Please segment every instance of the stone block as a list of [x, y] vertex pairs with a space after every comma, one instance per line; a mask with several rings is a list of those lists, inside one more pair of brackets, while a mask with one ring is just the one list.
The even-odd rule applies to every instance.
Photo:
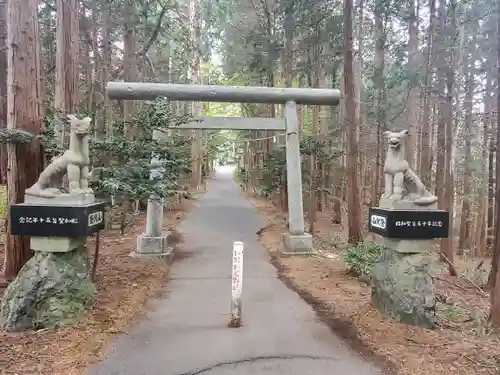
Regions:
[[79, 238], [57, 237], [30, 237], [30, 246], [33, 251], [48, 252], [68, 252], [73, 250], [81, 246], [85, 246], [86, 242], [86, 238]]
[[405, 239], [394, 239], [382, 237], [380, 235], [378, 242], [382, 245], [391, 249], [399, 253], [408, 254], [429, 253], [433, 251], [433, 246], [436, 240], [413, 239], [409, 240]]
[[437, 210], [438, 206], [437, 202], [429, 205], [424, 206], [414, 205], [413, 200], [421, 197], [417, 195], [411, 195], [407, 198], [409, 199], [401, 200], [385, 199], [381, 198], [378, 207], [386, 209], [407, 210], [420, 210], [424, 211], [431, 210]]
[[313, 244], [312, 235], [308, 233], [300, 234], [296, 234], [284, 233], [283, 236], [283, 247], [282, 254], [294, 255], [311, 254], [313, 253]]
[[168, 236], [166, 235], [155, 237], [148, 236], [144, 233], [137, 237], [137, 248], [129, 255], [133, 257], [148, 258], [163, 258], [170, 262], [172, 260], [174, 251], [173, 247], [169, 246], [168, 241]]
[[139, 235], [137, 239], [137, 245], [136, 252], [142, 254], [159, 254], [164, 253], [167, 246], [167, 235], [162, 236], [154, 237], [149, 236], [143, 233], [143, 234]]
[[47, 205], [68, 206], [72, 206], [87, 205], [95, 202], [95, 198], [94, 194], [73, 195], [66, 193], [56, 195], [55, 197], [41, 197], [25, 194], [25, 203], [34, 204]]
[[436, 298], [434, 281], [429, 272], [432, 259], [430, 256], [422, 254], [402, 254], [388, 248], [383, 248], [380, 259], [373, 268], [371, 277], [372, 291], [371, 299], [373, 304], [378, 310], [399, 322], [429, 328], [434, 328], [436, 321]]

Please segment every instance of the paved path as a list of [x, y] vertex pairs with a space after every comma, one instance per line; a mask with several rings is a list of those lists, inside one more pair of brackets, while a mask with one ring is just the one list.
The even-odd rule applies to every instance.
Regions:
[[[193, 375], [197, 374], [216, 375], [230, 374], [247, 375], [378, 375], [382, 373], [345, 347], [341, 340], [331, 333], [330, 329], [319, 321], [309, 305], [277, 279], [275, 268], [269, 264], [266, 252], [258, 243], [254, 233], [263, 225], [263, 221], [247, 199], [240, 195], [239, 188], [232, 178], [232, 171], [226, 167], [219, 170], [195, 209], [188, 215], [181, 229], [186, 235], [185, 249], [191, 256], [174, 264], [166, 295], [156, 302], [147, 318], [132, 328], [128, 335], [118, 336], [114, 346], [104, 361], [95, 365], [90, 371], [90, 375]], [[231, 286], [231, 245], [236, 239], [245, 242], [243, 294], [242, 298], [243, 326], [239, 328], [228, 328]]]

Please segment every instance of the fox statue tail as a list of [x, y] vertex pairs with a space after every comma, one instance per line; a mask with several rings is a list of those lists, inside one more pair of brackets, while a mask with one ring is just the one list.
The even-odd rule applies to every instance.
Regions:
[[411, 181], [420, 188], [421, 191], [419, 192], [421, 196], [413, 201], [414, 204], [420, 206], [426, 206], [434, 204], [438, 200], [437, 196], [430, 193], [425, 187], [418, 176], [410, 169], [408, 169], [405, 174], [405, 178]]

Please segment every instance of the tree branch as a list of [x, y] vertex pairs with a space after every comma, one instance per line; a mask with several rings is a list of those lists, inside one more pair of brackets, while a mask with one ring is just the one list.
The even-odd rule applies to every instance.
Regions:
[[159, 81], [159, 78], [156, 72], [153, 64], [151, 60], [147, 54], [146, 55], [145, 53], [144, 58], [149, 66], [154, 77], [157, 82]]
[[162, 4], [162, 8], [159, 16], [154, 30], [149, 39], [139, 54], [139, 56], [143, 56], [146, 55], [152, 45], [156, 40], [158, 37], [161, 27], [162, 21], [165, 15], [167, 10], [167, 6]]

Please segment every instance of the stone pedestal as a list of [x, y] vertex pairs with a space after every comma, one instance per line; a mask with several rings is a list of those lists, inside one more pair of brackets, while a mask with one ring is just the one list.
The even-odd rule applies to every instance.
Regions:
[[411, 200], [419, 197], [410, 195], [407, 200], [399, 200], [387, 199], [381, 198], [378, 206], [380, 208], [400, 210], [420, 210], [424, 211], [433, 210], [438, 210], [438, 204], [434, 203], [430, 205], [424, 206], [418, 206], [414, 204]]
[[416, 254], [423, 254], [432, 252], [432, 247], [435, 242], [434, 240], [416, 239], [395, 239], [382, 237], [379, 241], [380, 244], [397, 252], [403, 254], [409, 254], [407, 255]]
[[25, 195], [25, 203], [33, 204], [37, 204], [49, 206], [53, 205], [60, 206], [81, 206], [91, 204], [95, 202], [95, 198], [94, 194], [71, 195], [67, 193], [63, 193], [51, 198], [34, 196], [30, 195]]
[[91, 264], [89, 252], [87, 248], [87, 236], [104, 227], [104, 208], [102, 203], [95, 203], [93, 194], [74, 196], [64, 193], [52, 198], [25, 195], [25, 203], [11, 206], [11, 216], [12, 220], [11, 231], [12, 235], [29, 235], [34, 255], [23, 267], [13, 282], [8, 287], [0, 304], [0, 328], [10, 331], [29, 329], [54, 328], [74, 323], [83, 315], [95, 291], [90, 275]]
[[137, 237], [137, 247], [130, 255], [134, 257], [143, 257], [164, 258], [168, 261], [171, 261], [173, 256], [173, 248], [168, 245], [168, 233], [163, 233], [163, 216], [164, 200], [152, 198], [148, 199], [146, 226], [146, 232]]
[[59, 252], [37, 251], [33, 257], [26, 263], [14, 281], [10, 283], [4, 295], [0, 305], [0, 328], [9, 331], [17, 331], [29, 329], [55, 328], [74, 323], [82, 316], [92, 299], [95, 289], [90, 277], [90, 256], [86, 246], [83, 244], [72, 251], [66, 252]]
[[86, 238], [79, 238], [57, 237], [31, 237], [30, 240], [31, 248], [33, 251], [52, 252], [68, 252], [73, 250], [81, 246], [86, 246]]
[[153, 237], [143, 233], [137, 237], [137, 248], [129, 255], [133, 257], [144, 258], [158, 258], [167, 260], [169, 262], [172, 260], [174, 251], [173, 247], [169, 246], [168, 241], [168, 236], [167, 234], [159, 236]]
[[285, 233], [283, 236], [283, 247], [282, 254], [287, 255], [294, 255], [311, 254], [313, 250], [313, 242], [312, 235], [308, 233], [299, 234], [295, 234]]
[[[430, 273], [434, 240], [429, 238], [428, 234], [443, 232], [448, 233], [447, 213], [437, 210], [437, 204], [421, 207], [407, 201], [395, 201], [382, 199], [378, 208], [371, 209], [370, 231], [381, 235], [378, 241], [382, 246], [381, 257], [373, 268], [371, 277], [372, 293], [371, 299], [374, 306], [383, 313], [399, 322], [420, 326], [426, 328], [434, 328], [436, 321], [436, 298], [433, 278]], [[443, 221], [432, 219], [437, 213]], [[400, 238], [402, 233], [413, 238]]]
[[399, 322], [420, 326], [426, 328], [433, 328], [436, 322], [436, 299], [433, 279], [429, 272], [432, 257], [424, 254], [417, 254], [401, 253], [389, 248], [383, 248], [380, 259], [373, 268], [371, 281], [372, 287], [372, 294], [371, 299], [373, 304], [378, 310]]

